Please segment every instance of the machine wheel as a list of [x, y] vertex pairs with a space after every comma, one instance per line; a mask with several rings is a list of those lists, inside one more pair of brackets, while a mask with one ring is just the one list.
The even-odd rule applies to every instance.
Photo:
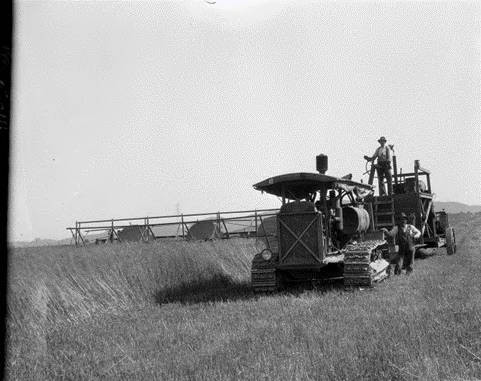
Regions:
[[450, 227], [449, 226], [446, 230], [446, 244], [447, 254], [450, 255], [454, 254], [456, 251], [456, 244], [454, 228]]

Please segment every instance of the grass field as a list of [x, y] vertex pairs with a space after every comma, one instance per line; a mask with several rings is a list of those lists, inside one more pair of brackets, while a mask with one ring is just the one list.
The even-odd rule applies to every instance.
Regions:
[[248, 284], [250, 261], [256, 251], [255, 240], [239, 239], [210, 242], [159, 241], [146, 244], [120, 244], [85, 247], [46, 247], [11, 250], [10, 261], [7, 378], [12, 379], [186, 379], [346, 380], [373, 379], [472, 380], [481, 378], [481, 213], [452, 215], [451, 220], [457, 232], [458, 253], [453, 256], [442, 254], [416, 261], [414, 273], [410, 276], [392, 277], [372, 289], [347, 292], [335, 285], [325, 289], [297, 290], [271, 295], [254, 295]]

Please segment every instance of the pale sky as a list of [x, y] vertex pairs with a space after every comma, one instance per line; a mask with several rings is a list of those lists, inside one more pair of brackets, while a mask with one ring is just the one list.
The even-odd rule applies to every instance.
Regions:
[[330, 157], [328, 174], [339, 176], [352, 172], [358, 181], [364, 171], [363, 155], [373, 153], [382, 134], [395, 146], [398, 162], [405, 172], [412, 169], [415, 158], [432, 171], [432, 186], [438, 200], [481, 204], [481, 8], [476, 2], [434, 1], [395, 2], [323, 1], [219, 1], [212, 5], [200, 0], [167, 2], [47, 1], [15, 1], [13, 101], [9, 240], [68, 237], [65, 228], [82, 219], [133, 217], [176, 213], [177, 203], [183, 213], [278, 207], [277, 198], [254, 191], [252, 184], [272, 176], [289, 172], [315, 172], [315, 156], [322, 152]]

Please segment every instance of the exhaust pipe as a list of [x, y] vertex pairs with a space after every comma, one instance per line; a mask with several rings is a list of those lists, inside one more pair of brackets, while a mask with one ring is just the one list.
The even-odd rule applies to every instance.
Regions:
[[321, 155], [316, 156], [316, 167], [317, 171], [321, 174], [325, 174], [328, 168], [328, 156], [323, 154], [319, 154]]

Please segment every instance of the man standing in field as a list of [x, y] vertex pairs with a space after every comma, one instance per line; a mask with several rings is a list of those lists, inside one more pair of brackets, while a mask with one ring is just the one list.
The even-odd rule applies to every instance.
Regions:
[[[386, 144], [387, 140], [383, 135], [378, 141], [380, 143], [380, 147], [378, 147], [372, 157], [366, 155], [364, 156], [365, 160], [370, 161], [374, 161], [377, 157], [377, 165], [376, 165], [378, 177], [379, 187], [379, 192], [380, 196], [387, 195], [392, 195], [392, 178], [391, 163], [393, 154], [392, 153], [392, 149]], [[388, 186], [388, 192], [387, 194], [384, 185], [384, 178], [386, 178]]]
[[414, 240], [419, 238], [421, 236], [421, 232], [414, 226], [407, 223], [408, 217], [403, 212], [398, 220], [398, 224], [389, 231], [385, 228], [380, 229], [383, 231], [389, 236], [394, 238], [394, 244], [398, 246], [398, 251], [394, 259], [395, 268], [394, 273], [400, 276], [402, 268], [406, 268], [406, 273], [409, 274], [413, 271], [415, 249]]

